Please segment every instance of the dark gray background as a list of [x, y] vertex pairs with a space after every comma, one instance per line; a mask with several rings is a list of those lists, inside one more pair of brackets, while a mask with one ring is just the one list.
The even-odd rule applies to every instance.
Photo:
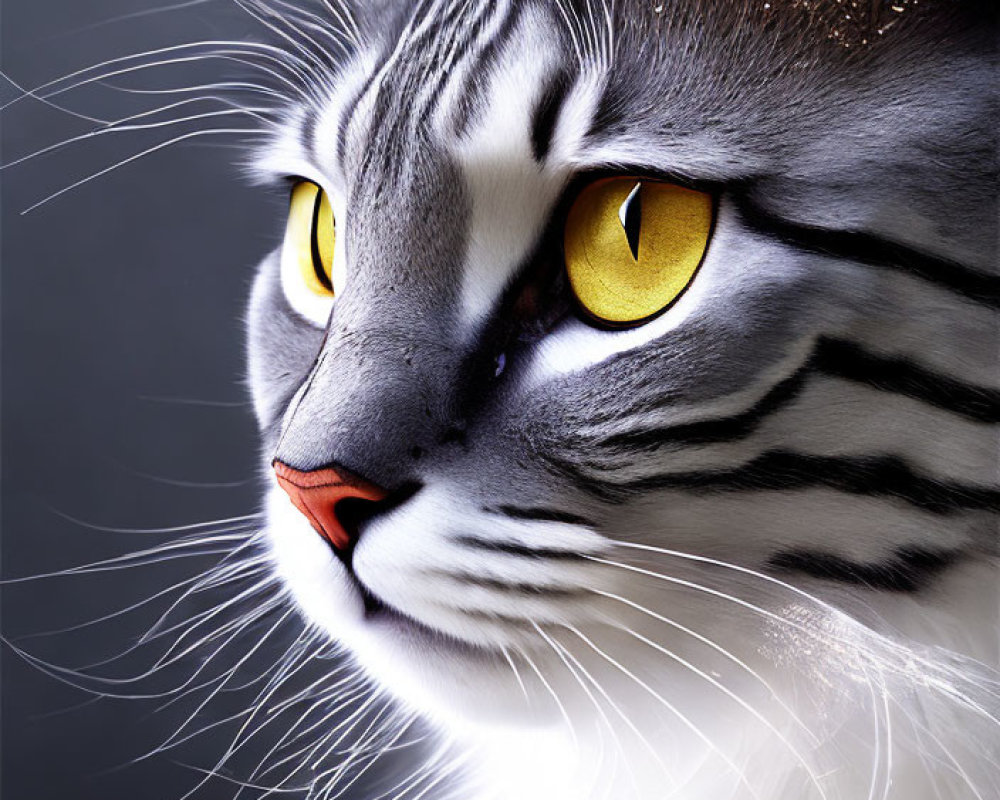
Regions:
[[[248, 186], [233, 165], [240, 153], [232, 147], [183, 144], [126, 166], [23, 216], [19, 212], [50, 193], [165, 137], [119, 134], [79, 144], [2, 172], [2, 570], [6, 579], [60, 569], [164, 541], [163, 535], [98, 533], [59, 515], [119, 528], [171, 526], [249, 513], [257, 509], [255, 429], [244, 389], [241, 316], [256, 259], [272, 245], [282, 226], [280, 199]], [[42, 674], [2, 648], [2, 790], [4, 800], [178, 798], [197, 776], [168, 756], [125, 766], [155, 744], [177, 719], [145, 702], [87, 701], [88, 697]], [[109, 23], [116, 16], [149, 9], [171, 0], [2, 0], [2, 71], [23, 86], [33, 86], [89, 64], [126, 53], [188, 41], [243, 35], [249, 25], [223, 0]], [[135, 601], [198, 568], [194, 562], [6, 586], [3, 591], [2, 626], [5, 637], [60, 665], [77, 666], [120, 651], [152, 620], [142, 614], [75, 634], [23, 639], [27, 635], [92, 619]], [[29, 99], [1, 113], [3, 163], [88, 129], [78, 121]], [[59, 98], [79, 111], [111, 114], [132, 107], [114, 91], [92, 90]], [[224, 73], [210, 64], [130, 82], [168, 85], [217, 79]], [[183, 759], [211, 766], [222, 742], [207, 735]], [[234, 790], [209, 787], [200, 797], [232, 796]], [[15, 93], [5, 81], [0, 98], [10, 99]]]

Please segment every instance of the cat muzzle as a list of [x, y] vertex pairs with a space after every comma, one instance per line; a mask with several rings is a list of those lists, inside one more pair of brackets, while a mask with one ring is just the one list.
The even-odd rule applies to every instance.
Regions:
[[288, 495], [295, 506], [309, 521], [314, 529], [322, 536], [341, 554], [352, 548], [357, 537], [356, 527], [345, 525], [343, 512], [343, 501], [365, 501], [375, 503], [385, 500], [388, 494], [384, 489], [340, 467], [332, 466], [305, 472], [297, 470], [276, 459], [273, 464], [278, 484]]

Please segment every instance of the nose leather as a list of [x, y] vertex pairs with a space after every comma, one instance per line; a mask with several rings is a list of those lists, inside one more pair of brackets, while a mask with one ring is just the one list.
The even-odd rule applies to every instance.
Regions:
[[318, 533], [329, 541], [337, 551], [346, 551], [354, 543], [351, 533], [346, 530], [336, 513], [337, 506], [344, 500], [353, 499], [377, 502], [385, 499], [388, 493], [380, 487], [338, 466], [332, 466], [310, 471], [299, 471], [276, 459], [273, 465], [278, 484], [288, 495], [295, 506], [307, 518]]

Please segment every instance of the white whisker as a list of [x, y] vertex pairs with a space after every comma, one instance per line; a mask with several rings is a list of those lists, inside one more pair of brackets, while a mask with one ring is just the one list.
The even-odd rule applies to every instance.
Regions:
[[195, 131], [173, 138], [116, 163], [68, 186], [44, 198], [21, 212], [22, 215], [28, 214], [51, 201], [126, 165], [178, 143], [203, 136], [216, 135], [261, 135], [261, 131], [257, 129], [243, 128], [234, 129], [216, 129]]
[[[577, 668], [584, 672], [577, 659], [573, 659], [572, 663], [567, 657], [565, 648], [547, 635], [537, 623], [531, 622], [536, 631], [552, 649], [584, 692], [587, 697], [596, 710], [608, 733], [612, 738], [620, 754], [625, 755], [621, 742], [615, 731], [614, 727], [603, 708], [588, 686], [577, 672]], [[640, 800], [638, 785], [633, 771], [629, 767], [629, 774], [636, 796]], [[591, 683], [595, 683], [588, 673], [587, 677]], [[606, 694], [601, 694], [607, 699]]]
[[745, 662], [713, 640], [676, 621], [643, 606], [622, 596], [596, 589], [591, 589], [596, 594], [614, 600], [630, 607], [650, 617], [658, 620], [706, 645], [733, 663], [753, 678], [768, 691], [770, 698], [775, 701], [797, 726], [810, 740], [815, 745], [820, 743], [811, 729], [796, 716], [794, 712], [774, 689], [767, 680]]
[[279, 715], [266, 715], [264, 721], [258, 727], [248, 734], [244, 735], [266, 704], [281, 687], [282, 682], [308, 664], [308, 658], [303, 659], [301, 652], [291, 659], [286, 658], [301, 639], [301, 635], [277, 661], [285, 663], [278, 673], [258, 695], [249, 703], [250, 713], [237, 731], [229, 747], [221, 757], [213, 769], [218, 770], [236, 753], [249, 743], [269, 725], [279, 719]]
[[[220, 655], [239, 639], [241, 635], [281, 606], [276, 603], [269, 603], [257, 609], [249, 615], [225, 626], [205, 639], [200, 646], [205, 645], [224, 637], [223, 641], [207, 656], [183, 683], [167, 692], [162, 693], [161, 697], [169, 698], [157, 709], [161, 711], [178, 703], [187, 697], [234, 675], [241, 665], [239, 664], [231, 669], [201, 683], [196, 682], [199, 676], [208, 670]], [[157, 665], [142, 677], [147, 677], [180, 660], [172, 659], [171, 661]]]
[[[0, 106], [1, 111], [27, 98], [43, 100], [97, 80], [102, 80], [124, 72], [107, 73], [45, 94], [50, 89], [64, 83], [105, 68], [136, 61], [144, 58], [200, 48], [229, 48], [222, 51], [253, 56], [265, 56], [275, 63], [284, 64], [291, 56], [279, 48], [262, 43], [219, 40], [204, 40], [175, 45], [131, 54], [97, 63], [85, 68], [69, 73], [28, 90], [18, 88], [24, 94]], [[173, 63], [173, 61], [159, 61], [144, 63], [125, 72]], [[206, 54], [191, 55], [190, 60], [212, 57], [216, 51], [210, 51]], [[4, 75], [7, 80], [11, 79]]]
[[[236, 561], [236, 563], [226, 563], [244, 548], [256, 544], [255, 538], [242, 545], [224, 558], [210, 570], [200, 577], [197, 582], [172, 603], [147, 630], [139, 640], [139, 644], [143, 644], [154, 639], [177, 630], [179, 626], [175, 625], [165, 629], [161, 627], [185, 601], [202, 592], [234, 582], [253, 577], [262, 572], [264, 567], [269, 565], [265, 556], [260, 556]], [[263, 588], [269, 583], [267, 579], [258, 584]], [[203, 614], [212, 614], [213, 609], [207, 609]]]
[[[87, 672], [117, 662], [147, 646], [151, 643], [167, 636], [212, 613], [209, 609], [189, 619], [169, 627], [154, 635], [149, 631], [137, 640], [137, 642], [116, 655], [79, 667], [76, 671]], [[235, 565], [244, 568], [234, 572], [227, 580], [232, 581], [243, 580], [254, 575], [259, 569], [252, 564], [246, 563]], [[171, 608], [176, 608], [185, 598], [198, 591], [198, 583], [204, 581], [206, 576], [195, 576], [193, 585], [186, 589], [181, 597], [173, 603]], [[185, 581], [170, 587], [167, 591], [174, 591], [189, 582]], [[170, 614], [169, 610], [160, 619]], [[218, 585], [225, 585], [224, 581]]]
[[[190, 635], [201, 626], [237, 604], [246, 600], [268, 587], [274, 584], [274, 579], [269, 576], [252, 585], [224, 603], [208, 611], [202, 620], [190, 627], [174, 640], [169, 649], [157, 663], [159, 665], [169, 663], [198, 649], [201, 645], [211, 641], [212, 634], [188, 646], [183, 650], [177, 651], [181, 644]], [[260, 607], [258, 606], [252, 613], [258, 612]]]
[[216, 770], [212, 770], [188, 764], [181, 765], [206, 777], [198, 783], [195, 788], [183, 796], [180, 800], [186, 800], [195, 792], [199, 790], [212, 778], [220, 779], [228, 783], [242, 788], [274, 794], [301, 794], [305, 787], [290, 787], [282, 789], [249, 783], [224, 774]]
[[759, 796], [754, 788], [748, 781], [744, 772], [694, 723], [673, 704], [617, 660], [603, 651], [584, 634], [572, 625], [564, 624], [567, 629], [573, 633], [602, 658], [628, 677], [668, 710], [672, 714], [699, 739], [722, 759], [752, 796], [760, 800]]
[[[276, 770], [289, 761], [294, 760], [308, 749], [307, 747], [276, 763], [271, 763], [272, 759], [287, 743], [291, 744], [298, 740], [300, 736], [292, 737], [310, 714], [322, 708], [321, 702], [317, 701], [310, 704], [308, 708], [290, 725], [286, 727], [283, 733], [261, 760], [250, 776], [250, 780], [265, 776]], [[301, 691], [291, 698], [282, 702], [274, 709], [268, 711], [268, 715], [277, 716], [303, 699]], [[356, 675], [349, 675], [342, 679], [333, 687], [328, 688], [330, 692], [336, 691], [337, 686], [347, 685], [358, 680]], [[335, 708], [339, 710], [347, 706], [353, 699], [348, 691], [339, 702], [335, 704]], [[320, 684], [339, 674], [340, 670], [332, 676], [326, 674], [319, 680], [314, 682], [308, 687], [310, 691]]]
[[335, 0], [321, 0], [323, 4], [340, 25], [341, 29], [349, 38], [352, 43], [359, 49], [363, 47], [362, 35], [350, 8], [342, 4], [335, 3]]
[[305, 78], [308, 74], [307, 68], [308, 64], [321, 70], [326, 66], [311, 52], [291, 36], [276, 25], [267, 21], [260, 13], [256, 13], [248, 7], [254, 0], [232, 0], [236, 5], [261, 24], [286, 41], [307, 60], [302, 62], [304, 71], [301, 77]]
[[186, 549], [211, 545], [220, 545], [225, 543], [246, 540], [246, 533], [235, 533], [210, 537], [193, 541], [167, 544], [122, 556], [103, 560], [62, 570], [28, 576], [0, 580], [0, 586], [21, 584], [42, 580], [111, 571], [165, 562], [177, 559], [195, 558], [229, 553], [229, 549], [220, 549], [198, 550], [194, 552], [178, 552]]
[[980, 792], [972, 778], [947, 746], [941, 740], [938, 736], [925, 725], [917, 721], [905, 707], [893, 698], [890, 698], [909, 719], [912, 725], [923, 734], [928, 736], [937, 746], [948, 761], [956, 774], [964, 781], [977, 800], [986, 800]]
[[17, 98], [4, 104], [0, 105], [0, 112], [17, 102], [26, 97], [31, 97], [46, 106], [59, 112], [86, 122], [96, 124], [105, 124], [106, 120], [81, 113], [54, 102], [48, 98], [36, 95], [26, 89], [4, 72], [0, 71], [0, 77], [7, 81], [16, 89], [21, 93]]
[[118, 610], [87, 621], [66, 627], [33, 633], [20, 637], [18, 641], [54, 636], [79, 631], [121, 617], [150, 604], [161, 598], [192, 584], [199, 580], [199, 576], [195, 576], [170, 586], [152, 595]]
[[[328, 22], [311, 13], [304, 9], [294, 7], [282, 0], [275, 0], [276, 4], [286, 9], [293, 14], [298, 17], [301, 25], [311, 31], [318, 34], [328, 41], [332, 43], [343, 56], [350, 56], [350, 51], [335, 34], [340, 32], [330, 26]], [[324, 52], [326, 48], [312, 36], [308, 34], [301, 27], [296, 30], [302, 37], [308, 41], [320, 52]], [[287, 23], [291, 24], [291, 15]]]
[[579, 752], [580, 744], [575, 729], [568, 713], [563, 703], [548, 681], [530, 657], [522, 650], [521, 655], [529, 666], [539, 679], [546, 691], [552, 698], [566, 726], [573, 743], [575, 752]]
[[210, 97], [201, 97], [182, 101], [111, 122], [101, 129], [71, 137], [0, 165], [0, 171], [11, 168], [74, 144], [112, 134], [151, 130], [179, 125], [200, 120], [226, 116], [247, 115], [266, 123], [268, 121], [258, 112], [267, 112], [268, 108], [251, 108], [235, 107], [167, 120], [141, 124], [124, 124], [124, 123], [167, 111], [185, 105], [212, 100], [234, 105], [222, 98]]
[[516, 666], [507, 648], [502, 646], [501, 645], [500, 650], [513, 673], [520, 689], [525, 699], [530, 705], [531, 701], [530, 697], [519, 671]]
[[642, 733], [631, 719], [610, 696], [597, 680], [591, 675], [571, 652], [568, 647], [557, 642], [563, 651], [587, 678], [595, 688], [605, 699], [618, 716], [653, 757], [662, 771], [664, 776], [672, 786], [676, 786], [676, 780], [668, 768], [663, 762], [660, 754], [656, 749]]
[[129, 528], [105, 526], [85, 521], [55, 509], [49, 509], [55, 514], [68, 521], [87, 529], [101, 532], [129, 534], [159, 534], [180, 533], [209, 528], [221, 527], [235, 523], [245, 523], [262, 518], [262, 514], [257, 513], [185, 525], [157, 528]]
[[[401, 725], [399, 730], [387, 743], [384, 747], [379, 749], [364, 767], [360, 768], [352, 778], [346, 783], [334, 794], [330, 796], [330, 800], [338, 800], [345, 796], [346, 792], [353, 786], [377, 763], [379, 758], [390, 748], [395, 747], [398, 742], [406, 735], [412, 722], [412, 719], [404, 725]], [[351, 756], [344, 763], [344, 771], [351, 763]], [[360, 738], [364, 741], [364, 735]]]
[[690, 662], [666, 648], [635, 631], [623, 626], [616, 626], [630, 636], [663, 654], [686, 669], [704, 680], [735, 702], [772, 732], [805, 770], [811, 782], [818, 791], [821, 798], [827, 800], [827, 796], [810, 764], [795, 746], [779, 731], [777, 727], [758, 710], [719, 681]]
[[[149, 97], [222, 92], [227, 94], [232, 92], [232, 97], [245, 93], [270, 97], [277, 100], [276, 107], [287, 105], [287, 96], [271, 87], [246, 81], [220, 81], [209, 83], [158, 89], [129, 87], [102, 81], [100, 85], [123, 94]], [[241, 407], [247, 405], [245, 401], [225, 402], [219, 403], [205, 400], [204, 405], [226, 407]], [[182, 399], [152, 397], [139, 394], [139, 399], [168, 403], [173, 402], [185, 403]]]
[[314, 751], [310, 753], [310, 758], [314, 770], [320, 769], [331, 752], [342, 744], [345, 739], [363, 722], [364, 716], [382, 697], [378, 691], [373, 691], [368, 699], [353, 713], [340, 723], [322, 740], [321, 747], [331, 738], [339, 733], [340, 735], [329, 748], [317, 758]]
[[[461, 762], [457, 760], [448, 766], [441, 769], [436, 777], [419, 793], [411, 798], [411, 800], [422, 800], [428, 793], [453, 775], [461, 766]], [[404, 794], [400, 793], [393, 800], [402, 800]]]
[[[225, 686], [229, 679], [248, 661], [257, 653], [280, 626], [295, 612], [290, 607], [250, 649], [246, 654], [241, 657], [233, 667], [224, 674], [226, 676], [212, 692], [198, 704], [196, 708], [181, 725], [178, 731], [184, 730], [187, 726], [218, 694]], [[186, 800], [204, 785], [204, 780], [183, 796], [180, 800]], [[216, 768], [221, 767], [221, 762]]]
[[107, 26], [129, 20], [138, 19], [207, 4], [218, 0], [183, 0], [183, 1], [159, 7], [117, 15], [101, 21], [80, 27], [56, 37], [61, 39], [70, 36], [74, 36], [86, 32], [99, 29]]
[[[825, 645], [836, 642], [860, 654], [858, 641], [830, 630], [816, 630], [789, 617], [783, 616], [761, 606], [701, 584], [632, 565], [584, 554], [586, 559], [683, 587], [718, 598], [746, 609], [802, 634]], [[806, 600], [828, 615], [829, 619], [841, 624], [848, 630], [857, 631], [860, 626], [843, 611], [799, 588], [773, 577], [742, 566], [701, 556], [697, 556], [663, 548], [614, 541], [615, 546], [629, 547], [729, 569], [790, 591], [794, 596]], [[865, 629], [866, 635], [873, 644], [869, 645], [868, 653], [875, 642], [884, 653], [896, 656], [902, 664], [918, 664], [929, 671], [925, 679], [929, 680], [931, 675], [944, 673], [965, 681], [965, 676], [954, 674], [942, 664], [933, 662], [913, 650], [901, 646], [869, 629]], [[953, 686], [938, 682], [934, 688], [950, 693], [969, 708], [1000, 726], [1000, 720], [987, 709]], [[989, 690], [996, 695], [995, 686]]]

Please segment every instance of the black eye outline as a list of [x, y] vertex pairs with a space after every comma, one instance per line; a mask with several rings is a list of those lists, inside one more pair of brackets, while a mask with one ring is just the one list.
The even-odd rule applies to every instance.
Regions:
[[[576, 317], [595, 329], [611, 332], [638, 328], [651, 322], [670, 310], [687, 292], [696, 279], [709, 255], [718, 225], [719, 212], [722, 196], [733, 187], [731, 182], [696, 180], [675, 173], [663, 172], [642, 168], [631, 170], [625, 165], [621, 167], [602, 167], [577, 173], [565, 190], [552, 216], [546, 238], [554, 234], [557, 239], [562, 270], [572, 302]], [[689, 279], [672, 300], [654, 313], [640, 319], [622, 322], [610, 321], [594, 315], [580, 300], [569, 285], [564, 233], [570, 212], [584, 191], [597, 182], [610, 178], [622, 178], [633, 179], [638, 183], [667, 183], [704, 194], [711, 198], [711, 218], [704, 251]]]
[[[548, 222], [530, 253], [524, 260], [522, 268], [498, 305], [498, 318], [491, 328], [509, 327], [519, 332], [516, 338], [523, 343], [531, 343], [543, 337], [567, 316], [573, 316], [590, 327], [608, 332], [639, 327], [668, 310], [669, 305], [653, 316], [637, 323], [613, 324], [593, 316], [579, 301], [569, 284], [566, 266], [564, 231], [569, 212], [581, 193], [591, 184], [602, 179], [629, 176], [641, 181], [663, 181], [710, 195], [713, 199], [712, 222], [705, 251], [697, 272], [708, 256], [715, 233], [721, 199], [734, 187], [732, 182], [696, 180], [678, 174], [652, 170], [647, 167], [598, 167], [579, 171], [570, 178], [549, 214]], [[551, 301], [550, 308], [538, 309], [530, 316], [519, 313], [520, 301], [528, 292]], [[499, 335], [494, 331], [486, 338], [495, 338]], [[682, 296], [689, 288], [690, 282], [678, 296]]]
[[[286, 206], [289, 210], [285, 233], [286, 241], [295, 224], [296, 218], [295, 213], [296, 192], [305, 188], [315, 193], [309, 213], [308, 243], [301, 242], [300, 253], [308, 246], [309, 265], [305, 264], [303, 258], [298, 269], [299, 280], [304, 282], [311, 293], [318, 298], [333, 300], [336, 296], [332, 278], [335, 261], [336, 233], [337, 228], [330, 197], [322, 186], [315, 181], [301, 176], [287, 175], [282, 181], [285, 187]], [[334, 239], [333, 248], [330, 252], [330, 273], [326, 272], [326, 264], [323, 257], [320, 233], [323, 226], [322, 218], [324, 203], [329, 207], [331, 228]], [[315, 279], [315, 286], [310, 285], [310, 278], [306, 274], [305, 269], [310, 269], [311, 277]], [[299, 226], [300, 232], [302, 225], [300, 221]]]
[[[336, 296], [332, 282], [332, 263], [330, 275], [327, 275], [320, 248], [319, 238], [320, 216], [325, 195], [323, 188], [311, 181], [303, 179], [303, 182], [309, 183], [317, 188], [317, 193], [314, 203], [311, 225], [310, 244], [313, 269], [317, 279], [322, 286], [330, 292], [331, 296]], [[337, 224], [334, 220], [334, 229]]]

